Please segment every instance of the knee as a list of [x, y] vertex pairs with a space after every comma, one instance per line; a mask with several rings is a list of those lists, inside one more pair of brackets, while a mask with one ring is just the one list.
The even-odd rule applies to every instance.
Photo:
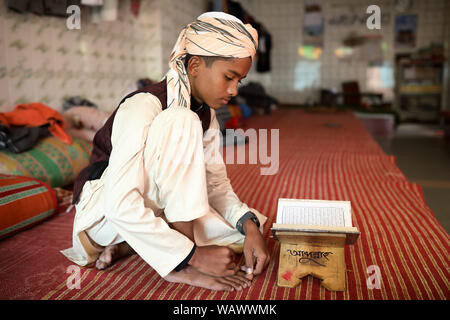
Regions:
[[152, 152], [161, 153], [161, 156], [174, 162], [179, 161], [185, 161], [192, 158], [192, 154], [201, 152], [203, 156], [203, 131], [201, 122], [198, 116], [192, 111], [188, 109], [180, 107], [172, 107], [161, 112], [155, 119], [149, 131], [148, 136], [150, 141], [154, 141], [154, 148]]

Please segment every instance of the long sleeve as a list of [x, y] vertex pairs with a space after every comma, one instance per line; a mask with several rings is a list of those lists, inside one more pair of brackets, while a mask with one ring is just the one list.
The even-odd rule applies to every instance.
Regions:
[[220, 150], [220, 131], [218, 122], [216, 118], [214, 110], [211, 109], [211, 122], [209, 130], [205, 133], [204, 140], [204, 149], [206, 166], [206, 170], [208, 197], [210, 205], [225, 218], [226, 221], [235, 227], [237, 222], [246, 212], [251, 211], [255, 213], [262, 224], [265, 222], [265, 217], [260, 214], [254, 209], [250, 210], [248, 206], [240, 200], [233, 190], [229, 180]]
[[[145, 171], [144, 155], [150, 126], [155, 117], [162, 113], [159, 100], [151, 94], [141, 93], [126, 100], [117, 112], [114, 122], [111, 140], [113, 148], [111, 153], [108, 167], [105, 173], [105, 200], [104, 204], [105, 216], [119, 233], [139, 255], [157, 271], [160, 275], [164, 277], [189, 255], [194, 245], [192, 241], [180, 233], [170, 228], [162, 218], [155, 216], [153, 210], [146, 206], [144, 199], [146, 184], [148, 184], [146, 177], [149, 173]], [[150, 137], [156, 139], [160, 137]]]

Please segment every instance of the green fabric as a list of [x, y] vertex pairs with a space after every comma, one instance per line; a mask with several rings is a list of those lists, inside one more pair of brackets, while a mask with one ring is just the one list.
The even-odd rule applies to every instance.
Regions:
[[80, 171], [88, 165], [92, 147], [91, 143], [85, 140], [74, 138], [71, 145], [66, 144], [54, 137], [46, 137], [38, 142], [33, 148], [25, 152], [17, 154], [4, 150], [0, 150], [0, 173], [13, 175], [17, 175], [35, 178], [53, 187], [60, 187], [72, 184]]

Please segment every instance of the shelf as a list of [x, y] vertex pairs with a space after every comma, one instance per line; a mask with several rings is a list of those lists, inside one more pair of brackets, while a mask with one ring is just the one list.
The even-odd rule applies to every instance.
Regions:
[[401, 55], [396, 55], [396, 68], [395, 72], [396, 80], [395, 95], [396, 93], [395, 104], [395, 108], [399, 111], [401, 119], [411, 118], [425, 121], [438, 120], [441, 107], [443, 92], [443, 65], [446, 60], [440, 55], [429, 52], [427, 57], [417, 57], [416, 55], [424, 53], [419, 52], [415, 54]]
[[421, 96], [439, 96], [442, 94], [440, 93], [404, 93], [400, 92], [399, 95], [402, 96], [412, 96], [416, 97]]
[[399, 87], [399, 94], [404, 95], [440, 95], [442, 92], [442, 86], [440, 85], [403, 85]]
[[426, 65], [424, 66], [434, 65], [438, 66], [442, 65], [445, 61], [445, 59], [443, 58], [437, 58], [433, 59], [422, 59], [406, 61], [399, 61], [398, 64], [404, 67], [407, 66], [417, 66]]

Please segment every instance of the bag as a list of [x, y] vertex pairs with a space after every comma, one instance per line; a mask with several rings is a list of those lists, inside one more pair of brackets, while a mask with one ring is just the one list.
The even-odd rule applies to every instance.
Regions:
[[248, 105], [245, 103], [240, 103], [239, 105], [241, 109], [242, 114], [244, 118], [249, 118], [252, 114], [252, 110], [249, 105]]
[[28, 150], [32, 148], [40, 139], [49, 135], [48, 125], [39, 126], [33, 127], [20, 126], [14, 127], [16, 126], [7, 127], [0, 124], [0, 150], [7, 150], [14, 153], [20, 153]]

